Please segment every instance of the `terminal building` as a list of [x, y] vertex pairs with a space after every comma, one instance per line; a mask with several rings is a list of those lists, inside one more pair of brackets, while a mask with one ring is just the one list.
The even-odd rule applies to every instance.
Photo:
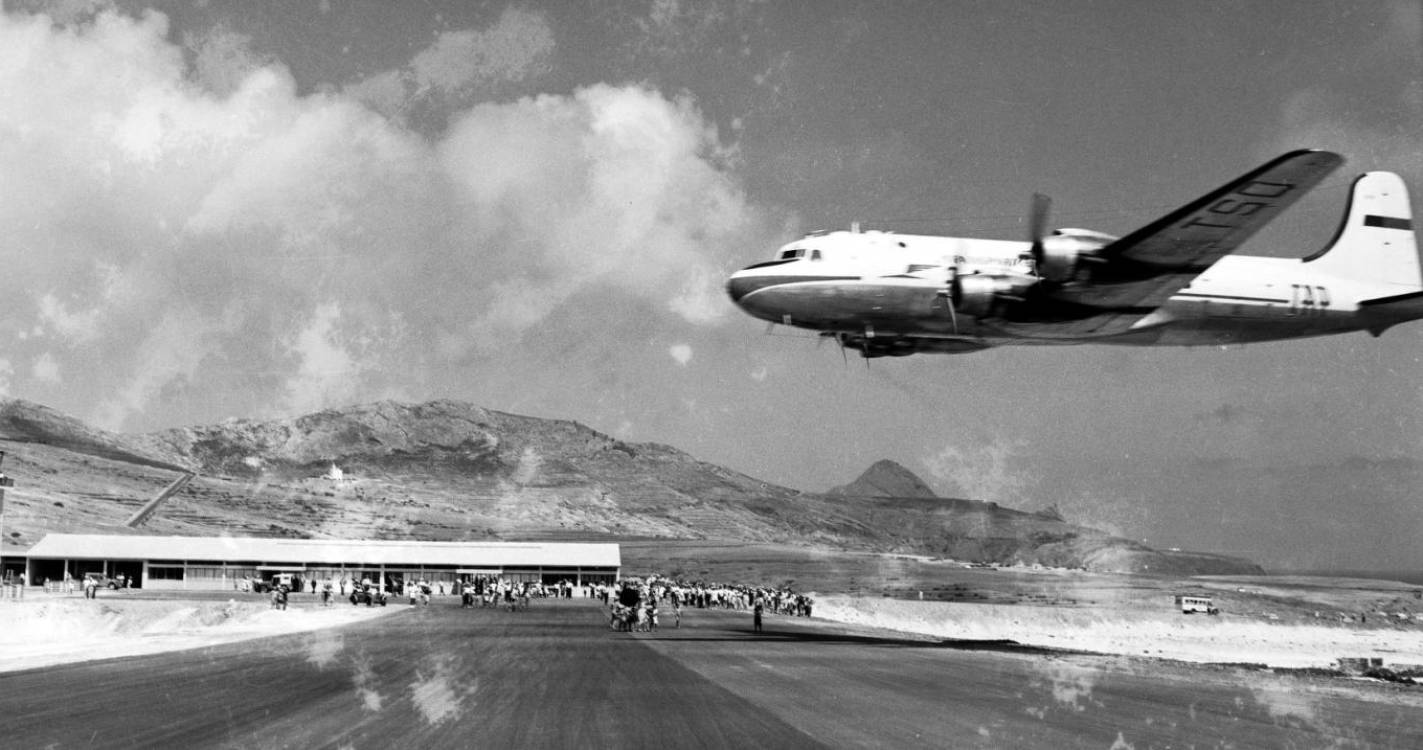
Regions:
[[614, 543], [448, 542], [365, 540], [323, 540], [272, 538], [49, 534], [29, 550], [25, 566], [30, 584], [64, 581], [66, 574], [76, 581], [91, 573], [128, 582], [129, 587], [172, 590], [233, 590], [254, 578], [266, 580], [277, 574], [290, 574], [304, 581], [319, 580], [424, 581], [449, 584], [477, 576], [498, 576], [506, 580], [554, 583], [565, 581], [579, 585], [616, 580], [620, 571], [620, 546]]

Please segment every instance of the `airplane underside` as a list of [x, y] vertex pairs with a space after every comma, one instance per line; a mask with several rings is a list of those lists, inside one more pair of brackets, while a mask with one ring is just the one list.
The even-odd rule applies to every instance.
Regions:
[[1122, 346], [1225, 346], [1340, 334], [1360, 330], [1356, 327], [1348, 328], [1301, 330], [1297, 327], [1281, 328], [1277, 331], [1205, 324], [1177, 323], [1124, 333], [1092, 337], [1036, 336], [1029, 334], [986, 333], [975, 336], [892, 332], [880, 330], [868, 336], [863, 332], [826, 332], [822, 335], [832, 336], [844, 347], [858, 351], [865, 357], [906, 356], [913, 354], [963, 354], [1003, 346], [1063, 346], [1088, 344]]
[[[817, 330], [867, 357], [902, 356], [918, 353], [967, 353], [1004, 345], [1059, 345], [1098, 344], [1140, 346], [1219, 346], [1328, 335], [1361, 329], [1355, 312], [1269, 305], [1217, 304], [1173, 300], [1152, 318], [1137, 311], [1107, 310], [1082, 306], [1025, 307], [1001, 316], [975, 317], [954, 313], [940, 294], [922, 287], [913, 289], [898, 285], [867, 285], [851, 290], [841, 283], [830, 294], [813, 283], [777, 287], [773, 304], [782, 317], [771, 322]], [[744, 306], [754, 310], [756, 300], [747, 300]]]

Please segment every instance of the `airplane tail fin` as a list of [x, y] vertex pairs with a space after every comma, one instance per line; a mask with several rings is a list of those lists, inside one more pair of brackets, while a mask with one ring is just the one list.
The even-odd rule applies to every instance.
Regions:
[[1312, 268], [1339, 277], [1375, 284], [1390, 288], [1379, 297], [1423, 291], [1423, 274], [1413, 227], [1407, 186], [1397, 174], [1378, 171], [1363, 174], [1355, 181], [1342, 225], [1331, 243], [1317, 253], [1302, 260]]

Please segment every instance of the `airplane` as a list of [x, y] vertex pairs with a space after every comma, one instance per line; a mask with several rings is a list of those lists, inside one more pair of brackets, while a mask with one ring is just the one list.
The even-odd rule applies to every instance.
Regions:
[[813, 330], [866, 358], [980, 351], [993, 346], [1030, 344], [1225, 345], [1364, 331], [1377, 336], [1394, 325], [1423, 317], [1423, 280], [1406, 184], [1397, 174], [1376, 170], [1356, 178], [1340, 228], [1324, 249], [1302, 258], [1238, 256], [1233, 251], [1345, 161], [1341, 155], [1320, 149], [1288, 152], [1121, 238], [1077, 227], [1046, 231], [1050, 201], [1034, 194], [1029, 211], [1029, 241], [993, 240], [852, 230], [814, 233], [781, 247], [772, 259], [732, 273], [725, 286], [733, 302], [751, 316], [777, 324]]

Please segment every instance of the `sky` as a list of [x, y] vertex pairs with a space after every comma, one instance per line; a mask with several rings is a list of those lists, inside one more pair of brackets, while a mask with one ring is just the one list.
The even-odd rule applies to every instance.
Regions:
[[665, 443], [767, 481], [812, 492], [848, 482], [879, 458], [898, 460], [943, 493], [1062, 515], [1152, 544], [1243, 555], [1274, 568], [1423, 568], [1423, 322], [1367, 335], [1224, 348], [1023, 348], [863, 362], [790, 330], [767, 331], [726, 299], [724, 277], [810, 230], [863, 225], [893, 231], [1021, 239], [1031, 193], [1052, 195], [1054, 224], [1124, 234], [1290, 148], [1328, 148], [1348, 157], [1346, 165], [1239, 252], [1302, 257], [1327, 243], [1358, 172], [1395, 170], [1423, 196], [1423, 4], [1413, 2], [687, 2], [60, 2], [6, 2], [0, 29], [0, 249], [8, 291], [0, 300], [0, 394], [41, 402], [108, 429], [137, 432], [237, 418], [275, 418], [377, 400], [458, 399], [517, 414], [573, 419], [625, 440]]

